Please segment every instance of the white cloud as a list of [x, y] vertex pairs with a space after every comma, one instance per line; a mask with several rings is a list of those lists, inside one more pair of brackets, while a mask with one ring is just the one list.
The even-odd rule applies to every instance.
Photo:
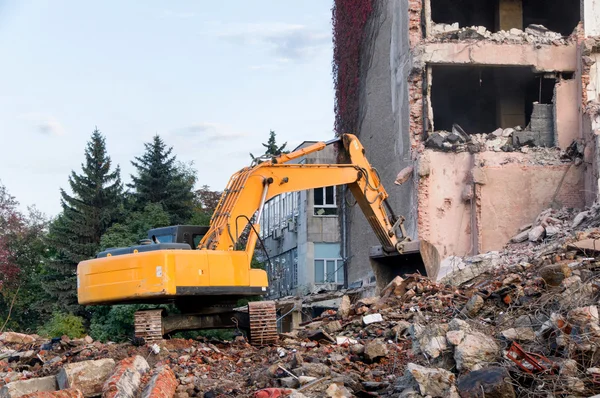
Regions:
[[302, 61], [310, 59], [331, 47], [331, 33], [327, 31], [314, 29], [304, 25], [294, 24], [272, 23], [264, 24], [252, 24], [229, 26], [225, 26], [219, 36], [226, 39], [246, 45], [263, 45], [269, 47], [270, 51], [277, 57], [277, 62]]
[[202, 122], [200, 123], [194, 123], [184, 127], [175, 129], [168, 134], [175, 139], [184, 139], [186, 142], [191, 143], [200, 144], [198, 143], [208, 144], [248, 137], [247, 133], [235, 131], [228, 126], [217, 123]]
[[62, 136], [65, 134], [65, 130], [63, 126], [54, 116], [46, 114], [40, 113], [27, 113], [19, 116], [19, 118], [25, 120], [34, 126], [35, 126], [38, 132], [44, 135], [53, 136]]

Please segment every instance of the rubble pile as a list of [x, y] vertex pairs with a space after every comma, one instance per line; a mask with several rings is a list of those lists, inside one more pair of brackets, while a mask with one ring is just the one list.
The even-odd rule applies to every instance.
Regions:
[[328, 310], [290, 333], [282, 333], [277, 346], [253, 347], [240, 335], [233, 341], [171, 339], [145, 346], [95, 342], [89, 337], [82, 339], [56, 338], [49, 341], [38, 336], [7, 332], [0, 334], [0, 397], [205, 397], [241, 396], [256, 397], [349, 397], [353, 396], [426, 397], [505, 397], [590, 396], [600, 393], [600, 326], [598, 305], [600, 293], [600, 203], [582, 212], [566, 209], [547, 209], [520, 231], [505, 249], [468, 258], [449, 258], [443, 264], [436, 282], [417, 274], [398, 277], [374, 297], [343, 293], [338, 310]]
[[[460, 153], [460, 152], [479, 153], [488, 151], [498, 152], [532, 154], [535, 159], [536, 164], [554, 165], [574, 161], [578, 165], [582, 163], [583, 153], [583, 145], [575, 141], [570, 149], [564, 151], [554, 147], [541, 146], [536, 140], [527, 140], [533, 135], [529, 128], [523, 129], [519, 126], [503, 129], [499, 128], [489, 134], [468, 134], [456, 123], [451, 132], [445, 131], [436, 131], [430, 134], [425, 143], [426, 147], [440, 151]], [[520, 161], [515, 158], [515, 162]]]
[[565, 38], [559, 33], [551, 31], [542, 25], [531, 24], [524, 31], [519, 29], [514, 28], [507, 31], [499, 31], [495, 33], [490, 32], [483, 26], [473, 26], [460, 28], [458, 23], [451, 24], [435, 23], [432, 26], [432, 37], [429, 41], [440, 42], [458, 40], [488, 40], [497, 43], [507, 43], [520, 44], [527, 43], [539, 45], [565, 45], [569, 43], [569, 38]]

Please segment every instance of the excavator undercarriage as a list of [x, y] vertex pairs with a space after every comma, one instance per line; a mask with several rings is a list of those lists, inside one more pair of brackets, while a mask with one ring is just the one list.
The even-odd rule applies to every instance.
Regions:
[[140, 310], [135, 313], [135, 338], [142, 338], [148, 343], [160, 340], [166, 335], [181, 331], [192, 330], [223, 329], [234, 329], [245, 333], [251, 344], [260, 346], [265, 345], [275, 344], [278, 338], [277, 325], [277, 318], [275, 302], [271, 301], [258, 301], [248, 303], [248, 305], [242, 308], [212, 307], [202, 308], [201, 312], [190, 314], [168, 314], [162, 309]]

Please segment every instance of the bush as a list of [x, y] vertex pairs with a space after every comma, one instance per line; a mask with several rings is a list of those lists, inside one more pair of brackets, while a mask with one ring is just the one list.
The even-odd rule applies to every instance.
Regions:
[[38, 333], [43, 336], [52, 337], [59, 337], [65, 335], [71, 338], [79, 338], [85, 336], [85, 329], [83, 323], [84, 322], [83, 318], [71, 314], [67, 314], [58, 312], [53, 314], [49, 322], [39, 328]]

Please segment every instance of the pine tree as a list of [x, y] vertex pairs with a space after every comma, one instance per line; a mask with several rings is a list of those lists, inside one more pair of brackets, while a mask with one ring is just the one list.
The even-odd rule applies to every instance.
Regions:
[[194, 207], [194, 198], [193, 187], [195, 183], [195, 173], [177, 163], [176, 156], [172, 155], [173, 147], [167, 147], [159, 135], [155, 135], [151, 143], [145, 143], [145, 153], [140, 157], [136, 157], [132, 164], [137, 170], [137, 176], [131, 176], [133, 182], [127, 186], [133, 189], [134, 208], [139, 211], [143, 210], [148, 204], [160, 204], [169, 215], [172, 224], [180, 224], [188, 222], [192, 216]]
[[94, 257], [99, 249], [101, 236], [106, 232], [108, 228], [124, 216], [123, 205], [123, 187], [120, 177], [120, 170], [118, 166], [111, 171], [111, 158], [107, 155], [105, 139], [96, 127], [85, 150], [85, 162], [82, 166], [82, 173], [78, 174], [73, 171], [69, 177], [69, 184], [73, 195], [69, 195], [65, 190], [61, 189], [61, 200], [62, 212], [50, 226], [49, 237], [50, 244], [57, 250], [48, 266], [48, 274], [45, 279], [45, 288], [63, 309], [71, 312], [77, 310], [76, 291], [76, 266], [81, 261]]
[[[280, 146], [277, 145], [276, 140], [276, 133], [272, 130], [270, 130], [269, 138], [267, 142], [262, 144], [266, 149], [265, 153], [261, 156], [273, 157], [280, 156], [278, 155], [289, 153], [289, 151], [285, 151], [285, 149], [287, 142]], [[251, 152], [250, 155], [253, 160], [257, 158], [252, 153]]]

